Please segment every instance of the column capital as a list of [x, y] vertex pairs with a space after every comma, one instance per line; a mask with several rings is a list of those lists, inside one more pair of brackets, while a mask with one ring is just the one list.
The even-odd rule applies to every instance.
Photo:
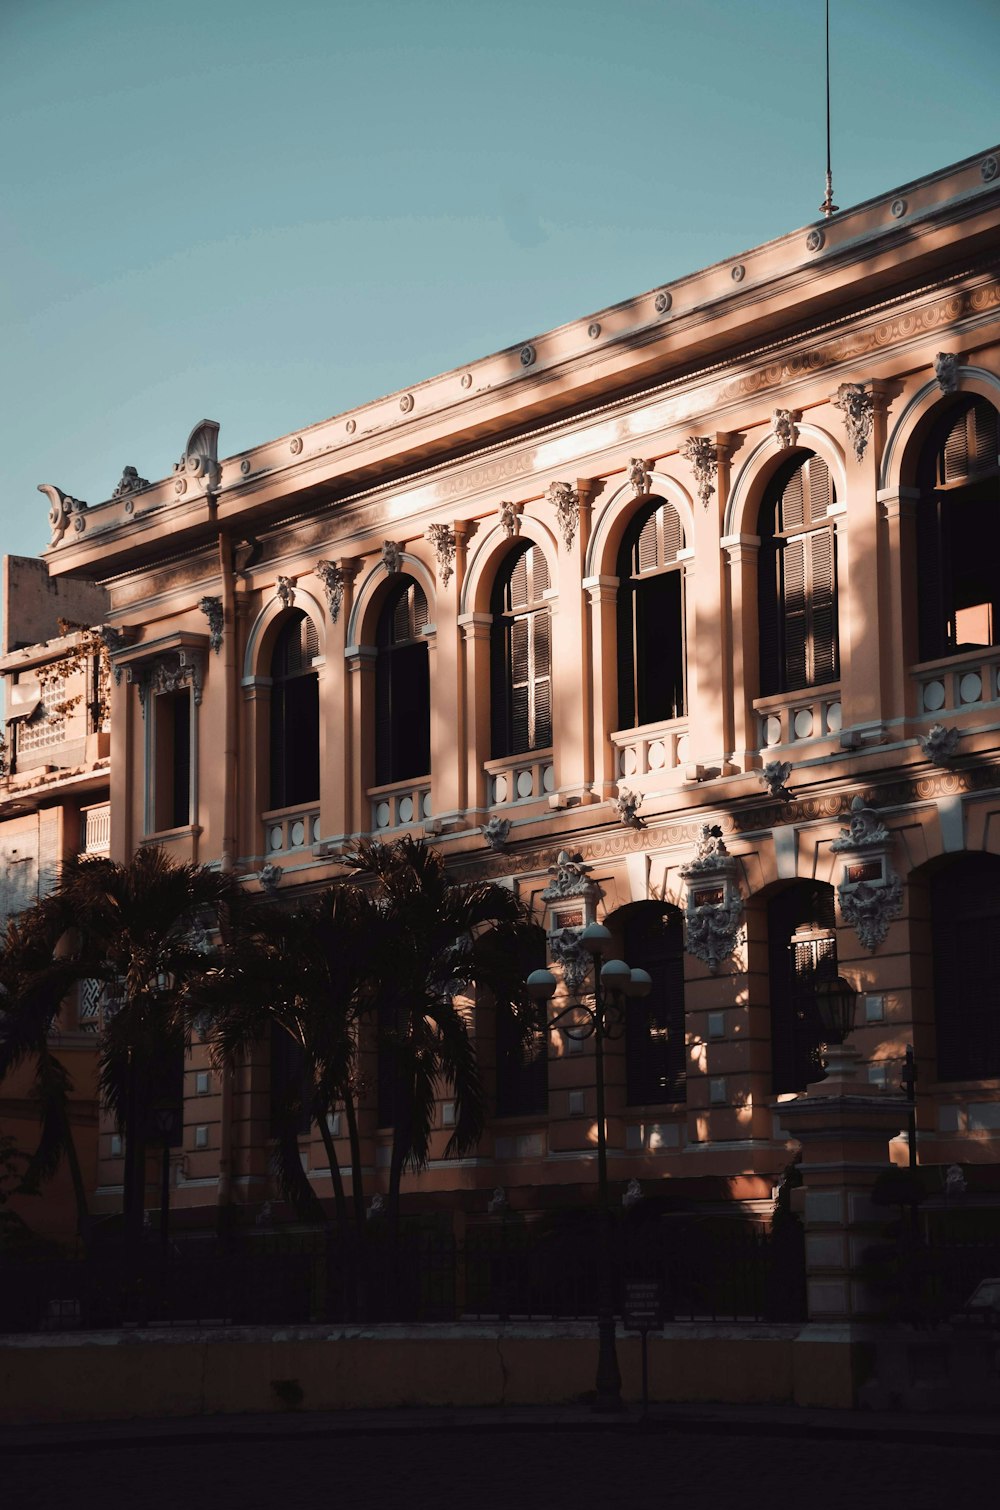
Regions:
[[761, 541], [760, 536], [748, 534], [736, 534], [721, 537], [720, 546], [728, 552], [731, 565], [738, 565], [745, 559], [755, 559], [760, 549]]

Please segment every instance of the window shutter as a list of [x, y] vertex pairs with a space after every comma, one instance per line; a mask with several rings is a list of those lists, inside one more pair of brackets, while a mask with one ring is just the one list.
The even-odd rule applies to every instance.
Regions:
[[765, 536], [762, 540], [758, 560], [758, 614], [760, 695], [767, 697], [782, 690], [783, 676], [779, 622], [778, 571], [779, 546], [774, 538]]
[[637, 546], [636, 559], [637, 570], [641, 573], [655, 568], [659, 563], [657, 520], [655, 513], [647, 519], [640, 532]]
[[529, 601], [528, 574], [528, 561], [529, 551], [521, 554], [517, 559], [510, 577], [509, 596], [509, 608], [513, 610], [526, 607]]
[[803, 480], [804, 467], [800, 466], [789, 479], [782, 494], [780, 508], [780, 527], [782, 531], [789, 531], [801, 528], [805, 520], [805, 498]]
[[811, 681], [813, 685], [819, 685], [836, 680], [839, 674], [835, 555], [835, 538], [831, 529], [822, 529], [807, 539], [811, 549], [810, 574], [811, 645], [812, 653]]
[[807, 627], [805, 539], [800, 538], [785, 542], [781, 555], [784, 658], [784, 691], [800, 690], [807, 686], [807, 667], [806, 663]]
[[1000, 448], [1000, 438], [998, 434], [998, 413], [994, 406], [984, 399], [976, 399], [971, 412], [971, 470], [979, 474], [997, 471]]
[[831, 474], [824, 460], [818, 456], [813, 456], [806, 465], [809, 488], [809, 514], [811, 522], [815, 523], [825, 518], [834, 500], [834, 493]]
[[665, 565], [670, 564], [676, 561], [679, 552], [683, 547], [683, 536], [679, 516], [672, 504], [664, 504], [659, 512], [662, 519], [662, 533], [663, 545], [661, 561]]
[[939, 477], [942, 482], [949, 483], [964, 479], [969, 473], [968, 412], [963, 412], [953, 422], [945, 438], [939, 465]]

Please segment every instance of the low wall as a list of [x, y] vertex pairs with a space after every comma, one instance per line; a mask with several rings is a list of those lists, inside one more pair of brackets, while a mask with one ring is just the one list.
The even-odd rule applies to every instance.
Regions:
[[[291, 1409], [320, 1410], [448, 1405], [486, 1406], [570, 1403], [582, 1399], [593, 1386], [597, 1357], [596, 1328], [576, 1323], [566, 1325], [321, 1327], [146, 1330], [0, 1337], [0, 1422], [17, 1423], [178, 1416]], [[648, 1338], [650, 1399], [664, 1402], [779, 1403], [848, 1408], [855, 1403], [858, 1349], [847, 1327], [675, 1324]], [[621, 1335], [617, 1342], [625, 1399], [641, 1399], [640, 1338]]]

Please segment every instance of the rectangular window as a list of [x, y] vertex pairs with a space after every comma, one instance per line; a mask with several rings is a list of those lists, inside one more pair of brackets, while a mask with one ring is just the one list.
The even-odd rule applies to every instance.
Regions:
[[173, 692], [160, 694], [154, 698], [155, 765], [154, 770], [154, 827], [157, 832], [191, 824], [191, 736], [192, 732], [191, 695], [187, 688]]

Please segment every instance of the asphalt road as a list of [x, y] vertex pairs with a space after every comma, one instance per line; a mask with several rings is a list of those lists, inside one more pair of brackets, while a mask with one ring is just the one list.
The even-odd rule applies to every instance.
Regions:
[[583, 1510], [621, 1506], [636, 1510], [667, 1510], [681, 1500], [692, 1510], [773, 1510], [790, 1502], [810, 1510], [941, 1510], [949, 1504], [995, 1502], [1000, 1453], [978, 1444], [933, 1445], [920, 1441], [847, 1441], [829, 1437], [653, 1429], [595, 1427], [488, 1431], [474, 1428], [352, 1433], [215, 1440], [165, 1439], [153, 1442], [44, 1445], [6, 1454], [0, 1468], [0, 1502], [12, 1510], [55, 1510], [100, 1504], [113, 1510], [262, 1510], [288, 1506], [332, 1506], [351, 1510]]

